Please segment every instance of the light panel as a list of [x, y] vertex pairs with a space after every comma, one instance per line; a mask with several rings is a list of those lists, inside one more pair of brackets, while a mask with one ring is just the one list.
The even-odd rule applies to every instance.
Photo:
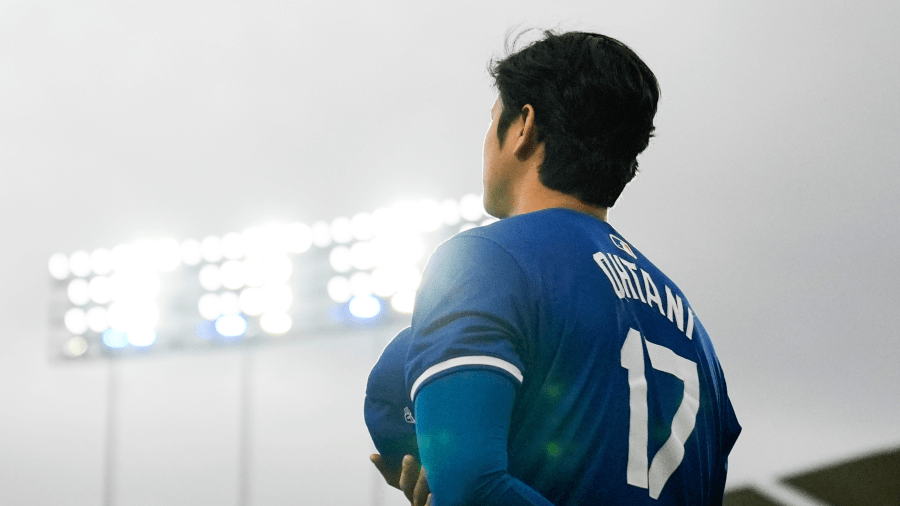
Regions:
[[415, 199], [402, 201], [374, 210], [306, 224], [277, 222], [200, 238], [150, 238], [116, 246], [51, 255], [47, 264], [52, 284], [51, 333], [57, 356], [81, 360], [200, 348], [207, 349], [319, 335], [342, 334], [381, 325], [397, 326], [409, 321], [427, 257], [434, 248], [459, 230], [486, 225], [494, 221], [485, 214], [479, 195], [471, 194], [459, 199]]

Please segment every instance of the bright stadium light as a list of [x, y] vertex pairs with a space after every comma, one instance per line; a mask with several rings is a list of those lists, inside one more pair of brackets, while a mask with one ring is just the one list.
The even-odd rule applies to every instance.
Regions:
[[308, 250], [312, 244], [312, 231], [310, 227], [302, 223], [297, 222], [289, 225], [288, 226], [285, 232], [288, 251], [296, 254], [303, 253]]
[[221, 251], [224, 258], [231, 260], [236, 260], [242, 258], [244, 254], [244, 238], [242, 234], [235, 232], [230, 232], [221, 237]]
[[264, 302], [265, 312], [287, 312], [290, 308], [293, 301], [293, 293], [290, 287], [284, 284], [272, 284], [262, 287], [261, 292], [262, 298]]
[[412, 314], [414, 306], [416, 291], [404, 290], [396, 293], [391, 299], [391, 305], [393, 309], [401, 313], [408, 314]]
[[264, 241], [265, 248], [262, 254], [269, 255], [285, 255], [289, 250], [288, 228], [284, 223], [274, 222], [263, 227]]
[[126, 340], [132, 345], [136, 347], [144, 347], [152, 345], [155, 341], [157, 337], [157, 333], [151, 329], [137, 329], [133, 330], [126, 331]]
[[107, 318], [109, 327], [121, 331], [127, 332], [132, 330], [151, 329], [155, 327], [159, 318], [159, 311], [155, 304], [151, 302], [139, 302], [132, 301], [128, 302], [115, 302], [111, 304], [107, 312]]
[[291, 317], [285, 313], [277, 312], [269, 312], [262, 315], [260, 319], [260, 325], [263, 331], [272, 335], [283, 335], [291, 329], [293, 323]]
[[77, 306], [82, 306], [86, 304], [90, 301], [89, 286], [88, 281], [82, 278], [77, 278], [70, 281], [67, 288], [67, 294], [71, 303]]
[[267, 263], [263, 257], [256, 256], [245, 259], [243, 262], [244, 266], [244, 272], [246, 284], [253, 287], [258, 287], [264, 284], [268, 280], [267, 269]]
[[396, 212], [393, 208], [378, 208], [372, 214], [373, 231], [375, 235], [384, 235], [392, 233], [397, 233], [402, 228]]
[[436, 230], [442, 226], [444, 219], [441, 206], [437, 201], [430, 199], [423, 199], [415, 204], [413, 217], [415, 221], [416, 229], [422, 232], [431, 232]]
[[112, 270], [112, 255], [109, 249], [103, 248], [98, 248], [91, 253], [90, 258], [91, 269], [95, 275], [108, 275]]
[[472, 222], [476, 222], [482, 219], [486, 214], [483, 205], [482, 197], [474, 194], [467, 194], [460, 199], [460, 213], [463, 219]]
[[89, 329], [94, 332], [100, 333], [109, 328], [106, 308], [102, 306], [93, 306], [86, 313], [86, 322]]
[[352, 260], [350, 250], [347, 246], [336, 246], [331, 251], [329, 255], [329, 263], [334, 270], [339, 273], [345, 273], [352, 269]]
[[375, 234], [375, 227], [374, 220], [370, 214], [362, 212], [363, 213], [358, 213], [352, 217], [350, 223], [352, 235], [356, 240], [363, 241], [370, 239]]
[[155, 243], [148, 239], [143, 239], [136, 242], [132, 245], [132, 249], [135, 261], [134, 270], [148, 271], [149, 270], [156, 270], [156, 265], [158, 258], [158, 251]]
[[267, 241], [267, 235], [262, 227], [251, 227], [241, 234], [244, 252], [244, 255], [249, 258], [258, 257], [264, 255], [268, 248]]
[[352, 295], [357, 297], [362, 296], [372, 295], [373, 291], [373, 286], [371, 276], [368, 272], [355, 272], [350, 278], [350, 291]]
[[69, 260], [67, 255], [60, 253], [58, 253], [51, 256], [48, 263], [48, 267], [51, 277], [57, 280], [65, 280], [70, 275]]
[[120, 244], [111, 249], [111, 265], [114, 272], [126, 272], [132, 270], [135, 265], [135, 258], [133, 250], [130, 245]]
[[414, 265], [409, 265], [399, 266], [395, 269], [394, 274], [397, 283], [398, 291], [414, 291], [418, 289], [422, 276], [420, 270]]
[[350, 248], [350, 262], [353, 268], [359, 270], [368, 270], [373, 267], [375, 259], [375, 249], [369, 242], [361, 241], [353, 244]]
[[211, 263], [219, 262], [222, 258], [221, 238], [212, 235], [204, 238], [200, 244], [201, 250], [201, 254], [204, 260]]
[[221, 286], [221, 282], [219, 272], [219, 266], [214, 264], [207, 264], [202, 267], [199, 272], [199, 282], [202, 288], [210, 292], [218, 290]]
[[219, 277], [221, 285], [227, 289], [232, 290], [237, 290], [245, 286], [245, 268], [243, 262], [236, 260], [230, 260], [223, 263], [219, 269]]
[[369, 319], [374, 317], [381, 313], [382, 307], [381, 302], [376, 297], [369, 295], [364, 296], [359, 296], [351, 298], [349, 305], [349, 311], [354, 317], [362, 319]]
[[157, 325], [159, 318], [159, 311], [157, 307], [153, 302], [142, 302], [129, 303], [129, 311], [128, 320], [125, 329], [130, 330], [136, 329], [140, 330], [153, 328]]
[[239, 296], [239, 304], [241, 312], [250, 316], [258, 316], [266, 310], [266, 300], [262, 290], [254, 287], [243, 289]]
[[240, 314], [241, 310], [239, 297], [237, 293], [233, 292], [224, 292], [218, 295], [218, 299], [219, 309], [222, 315], [235, 315]]
[[411, 315], [428, 253], [458, 230], [496, 222], [484, 212], [481, 196], [473, 193], [458, 199], [409, 199], [369, 212], [358, 212], [312, 223], [273, 223], [225, 233], [190, 238], [142, 240], [109, 248], [54, 254], [46, 263], [53, 284], [51, 341], [59, 357], [108, 358], [135, 353], [160, 353], [189, 348], [215, 346], [215, 338], [249, 336], [252, 343], [260, 336], [297, 336], [335, 332], [354, 332], [358, 327], [342, 325], [342, 320], [356, 320], [368, 325], [398, 325]]
[[65, 348], [65, 351], [68, 356], [75, 358], [84, 355], [88, 351], [89, 347], [87, 340], [81, 336], [74, 336], [67, 340]]
[[387, 267], [375, 268], [371, 275], [371, 284], [373, 293], [380, 297], [387, 297], [393, 295], [397, 290], [397, 284], [395, 274], [395, 269]]
[[277, 284], [287, 282], [291, 277], [293, 270], [293, 266], [291, 261], [285, 254], [271, 254], [263, 257], [263, 266], [265, 279], [265, 283]]
[[111, 328], [124, 332], [130, 324], [130, 309], [127, 304], [119, 302], [115, 302], [108, 307], [107, 317], [108, 323]]
[[418, 218], [416, 214], [418, 211], [416, 204], [409, 201], [401, 201], [391, 207], [394, 213], [393, 220], [394, 218], [393, 228], [395, 233], [403, 233], [408, 234], [418, 231], [417, 222]]
[[195, 239], [189, 238], [182, 241], [181, 246], [182, 262], [188, 266], [194, 266], [199, 264], [203, 258], [200, 242]]
[[83, 334], [88, 330], [88, 328], [85, 311], [80, 308], [71, 308], [65, 313], [64, 320], [64, 324], [67, 330], [72, 334], [78, 335]]
[[71, 254], [69, 258], [69, 267], [71, 274], [77, 277], [87, 277], [91, 272], [90, 256], [88, 252], [83, 250], [79, 250]]
[[180, 244], [176, 241], [172, 239], [163, 239], [154, 243], [152, 248], [153, 254], [153, 263], [156, 269], [160, 272], [170, 272], [175, 270], [181, 264], [182, 254]]
[[238, 337], [244, 334], [247, 329], [247, 322], [240, 314], [228, 314], [219, 317], [215, 322], [215, 330], [221, 335], [225, 337]]
[[334, 276], [328, 281], [326, 290], [331, 300], [337, 303], [344, 303], [350, 300], [352, 295], [349, 280], [343, 276]]
[[396, 234], [394, 235], [380, 236], [373, 239], [371, 242], [373, 254], [373, 264], [378, 267], [383, 267], [403, 264], [416, 263], [422, 258], [424, 251], [424, 246], [420, 237], [412, 234]]
[[106, 347], [110, 348], [122, 348], [128, 345], [128, 340], [125, 332], [110, 328], [102, 333], [101, 340]]
[[142, 301], [151, 300], [156, 297], [160, 289], [160, 280], [157, 273], [150, 271], [132, 271], [124, 273], [117, 273], [110, 277], [110, 291], [111, 299], [115, 301]]
[[441, 208], [443, 221], [445, 225], [452, 226], [458, 225], [461, 219], [460, 212], [459, 203], [457, 200], [448, 198], [441, 202]]
[[105, 276], [94, 276], [88, 284], [88, 292], [90, 300], [98, 304], [105, 304], [109, 303], [112, 297], [112, 283], [109, 277]]
[[353, 240], [353, 233], [350, 219], [346, 217], [338, 217], [331, 221], [331, 233], [333, 241], [339, 244], [346, 244]]
[[212, 293], [203, 294], [198, 301], [198, 311], [201, 317], [206, 320], [212, 321], [219, 317], [222, 313], [219, 302], [219, 298], [218, 294]]
[[331, 232], [331, 228], [327, 222], [321, 221], [317, 221], [311, 227], [313, 245], [322, 248], [329, 246], [332, 241]]

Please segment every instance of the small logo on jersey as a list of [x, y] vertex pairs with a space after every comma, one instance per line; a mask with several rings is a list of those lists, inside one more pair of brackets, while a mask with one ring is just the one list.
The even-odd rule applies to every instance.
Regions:
[[407, 423], [414, 424], [416, 423], [414, 418], [409, 408], [408, 407], [404, 407], [404, 418]]
[[637, 260], [637, 256], [634, 252], [629, 244], [622, 239], [610, 233], [610, 238], [616, 247], [624, 251], [633, 258]]

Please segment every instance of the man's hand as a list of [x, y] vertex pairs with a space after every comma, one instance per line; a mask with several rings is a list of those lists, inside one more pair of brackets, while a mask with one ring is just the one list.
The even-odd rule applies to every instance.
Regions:
[[432, 498], [427, 482], [426, 472], [412, 455], [406, 455], [402, 461], [400, 468], [391, 465], [378, 454], [372, 454], [370, 459], [383, 476], [387, 484], [402, 491], [413, 506], [432, 506]]

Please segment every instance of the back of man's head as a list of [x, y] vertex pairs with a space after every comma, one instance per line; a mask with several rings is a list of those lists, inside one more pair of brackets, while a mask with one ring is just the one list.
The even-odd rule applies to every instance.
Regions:
[[519, 116], [524, 105], [529, 104], [534, 108], [539, 142], [544, 142], [545, 154], [540, 170], [540, 182], [550, 188], [576, 197], [583, 202], [594, 206], [611, 207], [637, 170], [636, 156], [647, 147], [654, 128], [653, 123], [660, 91], [654, 74], [632, 50], [617, 40], [600, 34], [579, 32], [557, 33], [545, 30], [543, 38], [502, 59], [491, 61], [490, 71], [500, 95], [503, 111], [498, 122], [498, 135], [501, 146], [510, 124]]

